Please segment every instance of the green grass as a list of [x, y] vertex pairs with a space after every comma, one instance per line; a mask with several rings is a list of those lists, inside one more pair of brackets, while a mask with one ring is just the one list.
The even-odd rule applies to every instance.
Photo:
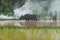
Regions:
[[35, 27], [36, 28], [30, 27], [31, 28], [26, 28], [14, 27], [0, 27], [0, 40], [56, 40], [58, 36], [57, 37], [58, 33], [60, 36], [60, 28], [50, 28], [46, 27], [42, 28], [43, 27], [39, 28]]

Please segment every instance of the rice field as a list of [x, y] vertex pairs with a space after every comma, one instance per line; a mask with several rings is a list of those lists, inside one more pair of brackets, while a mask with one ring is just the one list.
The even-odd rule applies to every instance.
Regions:
[[29, 27], [31, 28], [26, 28], [14, 27], [0, 27], [0, 40], [60, 40], [60, 28], [47, 28], [49, 27], [41, 28], [42, 27], [38, 28], [35, 28], [31, 27], [33, 28]]

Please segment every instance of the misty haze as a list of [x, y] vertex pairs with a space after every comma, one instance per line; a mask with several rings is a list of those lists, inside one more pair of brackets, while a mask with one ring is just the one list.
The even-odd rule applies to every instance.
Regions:
[[[3, 1], [3, 0], [1, 0], [1, 2], [0, 2], [0, 19], [19, 19], [22, 16], [26, 15], [26, 14], [36, 14], [38, 19], [52, 19], [53, 15], [57, 14], [57, 19], [60, 19], [59, 17], [60, 17], [60, 0], [17, 0], [17, 1], [16, 0], [13, 0], [13, 1], [11, 0], [11, 1]], [[12, 2], [11, 1], [12, 1]], [[9, 3], [8, 2], [9, 2]], [[8, 4], [7, 4], [8, 3]]]

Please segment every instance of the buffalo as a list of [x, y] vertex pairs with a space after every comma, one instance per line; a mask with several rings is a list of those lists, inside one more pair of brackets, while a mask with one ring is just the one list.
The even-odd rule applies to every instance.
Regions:
[[25, 15], [20, 17], [20, 20], [24, 20], [28, 21], [31, 20], [35, 20], [33, 21], [37, 20], [37, 15], [35, 14], [27, 14]]

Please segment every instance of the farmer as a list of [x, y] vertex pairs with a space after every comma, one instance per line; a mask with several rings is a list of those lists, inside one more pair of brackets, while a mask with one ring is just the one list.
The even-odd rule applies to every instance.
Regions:
[[53, 22], [56, 23], [57, 19], [57, 13], [55, 11], [55, 15], [53, 17]]

